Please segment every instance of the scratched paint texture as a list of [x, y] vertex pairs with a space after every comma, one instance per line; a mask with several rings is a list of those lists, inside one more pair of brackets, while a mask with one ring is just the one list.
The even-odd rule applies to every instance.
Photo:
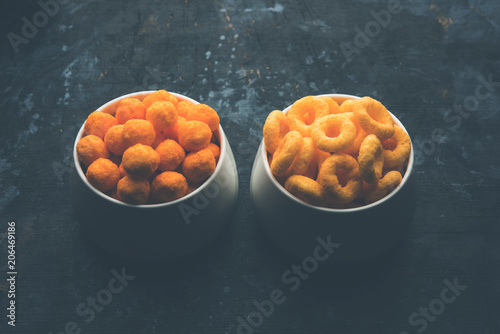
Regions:
[[[238, 317], [245, 318], [255, 310], [254, 301], [266, 300], [275, 288], [285, 291], [286, 301], [254, 331], [262, 333], [401, 333], [499, 333], [500, 295], [499, 191], [500, 187], [499, 126], [500, 84], [485, 86], [484, 81], [500, 82], [500, 3], [496, 1], [403, 0], [384, 28], [375, 29], [373, 13], [388, 9], [388, 1], [372, 0], [338, 1], [283, 0], [181, 1], [95, 1], [69, 0], [15, 53], [7, 33], [22, 34], [24, 16], [30, 21], [41, 8], [35, 0], [1, 5], [0, 106], [0, 234], [5, 232], [9, 219], [18, 222], [17, 331], [6, 325], [5, 315], [0, 311], [0, 333], [60, 333], [71, 320], [77, 323], [82, 333], [238, 333]], [[249, 201], [249, 182], [253, 158], [260, 141], [263, 122], [270, 111], [284, 108], [302, 96], [327, 93], [369, 95], [380, 100], [405, 124], [418, 150], [419, 199], [415, 218], [404, 241], [381, 260], [359, 267], [317, 271], [293, 293], [280, 276], [298, 260], [286, 257], [269, 244], [259, 228]], [[87, 241], [74, 217], [68, 197], [71, 145], [86, 115], [110, 99], [134, 91], [161, 88], [184, 94], [216, 108], [235, 154], [240, 178], [240, 196], [234, 220], [221, 236], [201, 253], [174, 263], [136, 265], [107, 255]], [[108, 286], [112, 270], [124, 267], [136, 278], [89, 322], [75, 311], [78, 305]], [[456, 278], [468, 288], [425, 328], [408, 323], [409, 316], [440, 296], [444, 280]], [[0, 238], [0, 310], [6, 309], [6, 243], [4, 234]], [[360, 40], [355, 29], [373, 28], [367, 40]], [[461, 114], [454, 105], [464, 105]]]

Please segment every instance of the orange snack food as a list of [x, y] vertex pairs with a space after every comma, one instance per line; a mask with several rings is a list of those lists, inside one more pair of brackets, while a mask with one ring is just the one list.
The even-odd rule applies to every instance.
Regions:
[[[360, 194], [363, 182], [360, 175], [357, 161], [351, 156], [344, 154], [333, 154], [324, 161], [319, 171], [317, 181], [325, 190], [329, 198], [338, 203], [344, 204], [353, 201]], [[345, 173], [346, 179], [346, 184], [342, 186], [341, 177], [342, 173]]]
[[218, 145], [212, 142], [206, 147], [211, 150], [213, 154], [216, 161], [217, 162], [219, 160], [220, 156], [220, 149]]
[[[356, 136], [354, 141], [352, 145], [340, 153], [345, 153], [350, 155], [357, 158], [361, 144], [364, 139], [368, 134], [360, 127], [356, 121], [355, 121], [353, 112], [347, 112], [342, 114], [347, 117], [355, 124], [356, 130]], [[341, 105], [343, 105], [347, 102], [353, 100], [347, 100]]]
[[122, 136], [123, 129], [124, 125], [122, 124], [112, 126], [104, 136], [104, 141], [106, 145], [110, 152], [116, 155], [122, 155], [124, 151], [125, 151], [127, 147], [123, 141]]
[[358, 123], [367, 133], [374, 134], [382, 141], [386, 140], [394, 135], [394, 122], [391, 115], [382, 103], [369, 97], [364, 97], [350, 103], [355, 119]]
[[203, 181], [213, 174], [214, 170], [215, 172], [216, 164], [215, 159], [210, 149], [206, 148], [196, 152], [189, 153], [184, 160], [182, 164], [182, 173], [186, 178], [189, 182], [198, 183]]
[[299, 175], [294, 175], [289, 177], [285, 183], [285, 189], [298, 198], [312, 205], [320, 206], [325, 204], [325, 195], [323, 187], [316, 181], [305, 176]]
[[163, 135], [165, 139], [172, 139], [176, 141], [178, 141], [178, 135], [179, 127], [181, 123], [186, 122], [186, 120], [184, 117], [178, 116], [178, 118], [177, 123], [173, 126], [170, 127], [163, 131], [162, 132]]
[[207, 124], [200, 121], [188, 121], [179, 123], [178, 134], [178, 140], [180, 145], [187, 151], [198, 151], [207, 147], [210, 142], [212, 136], [212, 132]]
[[325, 96], [320, 96], [319, 98], [326, 102], [328, 104], [329, 110], [329, 114], [337, 114], [341, 113], [340, 107], [339, 105], [336, 101], [329, 97]]
[[119, 102], [116, 112], [115, 116], [119, 124], [125, 124], [128, 120], [133, 119], [144, 119], [146, 114], [146, 108], [143, 103], [139, 100], [134, 98], [125, 98]]
[[151, 145], [154, 143], [156, 134], [154, 127], [149, 121], [138, 119], [131, 119], [125, 123], [122, 132], [122, 139], [124, 144], [128, 147], [130, 147], [136, 144]]
[[311, 133], [312, 124], [317, 120], [329, 114], [329, 105], [321, 98], [313, 96], [308, 96], [296, 101], [291, 107], [287, 114], [290, 130], [298, 131], [303, 137], [308, 137]]
[[141, 144], [136, 144], [125, 151], [122, 158], [123, 167], [126, 173], [132, 177], [145, 178], [149, 177], [158, 167], [160, 162], [160, 157], [158, 153], [150, 146], [145, 145]]
[[78, 156], [81, 162], [87, 167], [93, 162], [99, 158], [108, 158], [110, 154], [103, 140], [97, 136], [93, 135], [89, 135], [84, 137], [79, 140], [76, 147]]
[[316, 147], [321, 150], [332, 153], [335, 152], [340, 152], [346, 149], [354, 143], [356, 136], [356, 128], [354, 124], [347, 116], [336, 114], [332, 114], [319, 119], [313, 124], [311, 132], [311, 137]]
[[186, 119], [188, 114], [195, 106], [196, 105], [188, 101], [179, 101], [179, 102], [177, 106], [178, 116], [180, 116]]
[[365, 195], [365, 199], [366, 205], [377, 201], [383, 198], [393, 191], [402, 181], [402, 175], [397, 171], [390, 171], [381, 179], [374, 186], [370, 187], [368, 191]]
[[289, 123], [287, 118], [283, 112], [279, 110], [275, 110], [270, 113], [267, 118], [264, 125], [263, 129], [264, 141], [267, 151], [271, 154], [275, 152], [281, 141], [289, 131]]
[[306, 136], [303, 140], [302, 146], [299, 152], [295, 158], [288, 172], [289, 175], [303, 175], [307, 172], [315, 157], [316, 149], [311, 138]]
[[363, 141], [360, 147], [358, 160], [360, 173], [364, 181], [370, 184], [373, 184], [378, 182], [382, 175], [384, 160], [383, 149], [379, 139], [374, 135], [370, 133]]
[[102, 139], [108, 130], [113, 126], [118, 124], [117, 120], [110, 114], [99, 111], [95, 111], [89, 115], [85, 123], [84, 128], [85, 134], [90, 135], [95, 135]]
[[273, 156], [271, 166], [271, 170], [272, 174], [276, 177], [284, 177], [291, 166], [294, 160], [299, 153], [302, 147], [303, 143], [303, 138], [301, 134], [297, 131], [290, 131], [281, 141]]
[[113, 162], [108, 159], [103, 158], [99, 158], [92, 163], [88, 168], [86, 174], [87, 180], [97, 189], [102, 192], [106, 192], [112, 190], [117, 184], [120, 179], [121, 175], [118, 167]]
[[186, 118], [187, 121], [200, 121], [208, 125], [211, 131], [213, 132], [218, 130], [220, 121], [219, 117], [217, 113], [214, 109], [209, 106], [205, 104], [198, 104], [188, 110]]
[[151, 193], [154, 199], [161, 202], [167, 202], [175, 200], [184, 196], [188, 189], [188, 184], [185, 177], [180, 173], [169, 171], [167, 171], [157, 175], [151, 184]]
[[411, 152], [411, 141], [409, 135], [399, 126], [395, 125], [395, 132], [393, 136], [382, 143], [384, 148], [383, 152], [384, 158], [384, 168], [393, 168], [397, 167], [407, 160]]
[[147, 110], [154, 102], [161, 101], [166, 101], [170, 102], [177, 108], [178, 103], [178, 99], [175, 96], [168, 92], [164, 90], [159, 90], [144, 98], [142, 102]]
[[125, 203], [138, 205], [146, 203], [149, 197], [150, 193], [150, 184], [148, 180], [142, 179], [134, 179], [129, 176], [125, 176], [120, 180], [118, 181], [117, 188], [118, 197]]
[[160, 158], [160, 162], [157, 168], [161, 171], [170, 171], [174, 170], [181, 164], [185, 157], [185, 151], [176, 141], [169, 139], [164, 140], [155, 150], [158, 154]]
[[164, 131], [171, 127], [176, 125], [178, 117], [176, 108], [171, 102], [165, 101], [159, 101], [151, 104], [151, 106], [147, 109], [146, 114], [146, 120], [150, 122], [154, 127], [156, 131]]

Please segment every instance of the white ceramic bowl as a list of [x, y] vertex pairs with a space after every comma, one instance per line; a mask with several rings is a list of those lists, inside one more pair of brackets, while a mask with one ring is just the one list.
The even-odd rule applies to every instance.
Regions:
[[[279, 184], [272, 175], [269, 166], [265, 146], [262, 140], [255, 159], [251, 176], [250, 193], [255, 213], [266, 235], [283, 250], [292, 255], [302, 259], [313, 256], [318, 244], [318, 237], [326, 242], [329, 237], [332, 243], [340, 244], [324, 263], [329, 265], [340, 264], [354, 264], [364, 262], [375, 258], [386, 252], [399, 241], [404, 234], [408, 224], [413, 218], [416, 202], [416, 175], [414, 163], [414, 152], [412, 148], [406, 172], [399, 187], [383, 199], [371, 204], [356, 208], [346, 209], [332, 209], [310, 205], [294, 197]], [[324, 94], [335, 99], [339, 104], [346, 100], [360, 98], [355, 96], [338, 94]], [[396, 124], [406, 131], [403, 125], [395, 116], [391, 114]], [[284, 110], [285, 114], [290, 107]]]
[[[159, 204], [132, 205], [116, 200], [97, 190], [88, 182], [80, 165], [76, 151], [76, 144], [83, 135], [84, 129], [83, 124], [74, 142], [73, 154], [74, 168], [71, 183], [71, 198], [76, 216], [88, 237], [100, 246], [111, 253], [132, 260], [149, 260], [156, 261], [177, 259], [195, 251], [207, 244], [216, 237], [230, 218], [236, 203], [238, 192], [238, 177], [235, 160], [228, 141], [221, 126], [215, 133], [220, 143], [220, 157], [215, 171], [200, 187], [191, 193], [175, 201]], [[131, 97], [142, 99], [154, 91], [143, 91], [119, 97], [101, 106], [98, 110], [103, 111], [116, 108], [120, 100]], [[187, 100], [198, 105], [199, 103], [183, 95], [171, 93], [180, 100]]]

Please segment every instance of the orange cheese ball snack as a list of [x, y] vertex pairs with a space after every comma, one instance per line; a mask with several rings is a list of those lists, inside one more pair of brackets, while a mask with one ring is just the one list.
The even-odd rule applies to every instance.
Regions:
[[296, 101], [291, 107], [287, 114], [290, 130], [298, 131], [303, 137], [308, 137], [311, 133], [312, 124], [317, 120], [329, 114], [329, 105], [321, 98], [313, 96], [308, 96]]
[[168, 92], [164, 90], [159, 90], [144, 98], [142, 102], [146, 108], [146, 109], [150, 107], [154, 102], [161, 101], [166, 101], [171, 102], [177, 109], [178, 102], [177, 98], [175, 96]]
[[118, 124], [116, 118], [109, 114], [99, 111], [95, 111], [89, 115], [85, 123], [84, 128], [85, 134], [90, 135], [95, 135], [102, 139], [103, 139], [107, 131], [113, 126]]
[[212, 132], [218, 130], [220, 120], [218, 115], [216, 111], [209, 106], [205, 104], [198, 104], [191, 108], [188, 112], [186, 119], [188, 121], [200, 121], [207, 124]]
[[115, 116], [119, 124], [125, 124], [128, 120], [133, 119], [145, 119], [146, 112], [146, 108], [143, 103], [139, 100], [134, 98], [125, 98], [119, 102], [116, 112]]
[[188, 189], [188, 184], [185, 177], [181, 174], [176, 172], [171, 171], [167, 171], [158, 175], [153, 181], [151, 185], [151, 193], [154, 199], [158, 200], [160, 202], [167, 202], [175, 200], [184, 196]]
[[265, 122], [263, 129], [264, 141], [267, 151], [272, 154], [275, 152], [278, 146], [281, 141], [289, 131], [289, 123], [287, 118], [283, 112], [279, 110], [275, 110], [269, 114]]
[[373, 184], [378, 182], [382, 175], [383, 168], [384, 162], [383, 147], [378, 138], [374, 135], [370, 133], [363, 141], [360, 147], [358, 161], [360, 173], [364, 181], [370, 184]]
[[218, 161], [220, 157], [220, 149], [218, 145], [212, 142], [206, 147], [211, 150], [213, 154], [216, 161]]
[[147, 109], [146, 114], [146, 120], [150, 122], [154, 127], [156, 131], [163, 131], [168, 129], [168, 128], [176, 125], [178, 116], [176, 107], [170, 102], [166, 101], [159, 101], [151, 104], [151, 106]]
[[160, 158], [160, 162], [158, 168], [161, 171], [173, 171], [181, 164], [185, 157], [185, 151], [175, 140], [167, 139], [161, 143], [155, 150], [158, 154]]
[[150, 146], [145, 145], [141, 144], [136, 144], [125, 151], [122, 158], [123, 167], [126, 173], [131, 176], [141, 178], [146, 178], [150, 176], [158, 168], [160, 161], [160, 157], [158, 153]]
[[120, 179], [121, 175], [118, 167], [111, 161], [109, 159], [99, 158], [92, 163], [88, 168], [86, 174], [87, 180], [97, 189], [102, 192], [106, 192], [112, 190], [117, 184]]
[[125, 151], [127, 147], [123, 141], [122, 136], [123, 129], [124, 125], [122, 124], [112, 126], [104, 136], [104, 141], [108, 150], [112, 153], [116, 155], [122, 155], [124, 151]]
[[177, 106], [178, 116], [180, 116], [184, 118], [187, 118], [188, 113], [192, 110], [193, 110], [195, 106], [196, 105], [188, 101], [179, 101], [178, 105]]
[[196, 183], [203, 181], [212, 175], [215, 170], [216, 166], [215, 159], [211, 150], [207, 148], [196, 152], [189, 153], [184, 160], [182, 164], [182, 172], [186, 179], [191, 182]]
[[118, 181], [117, 188], [117, 192], [120, 199], [125, 203], [138, 205], [146, 203], [149, 197], [150, 193], [150, 184], [148, 180], [142, 179], [134, 179], [129, 176], [125, 176], [125, 177]]
[[212, 132], [207, 124], [200, 121], [188, 121], [179, 123], [178, 136], [178, 140], [180, 145], [187, 151], [198, 151], [207, 147], [210, 142], [212, 136]]
[[179, 127], [181, 123], [186, 122], [186, 120], [184, 117], [178, 116], [178, 117], [177, 121], [175, 125], [168, 128], [163, 131], [162, 132], [163, 135], [165, 139], [172, 139], [176, 141], [178, 141], [178, 135]]
[[162, 143], [166, 139], [163, 134], [162, 132], [156, 131], [155, 132], [155, 139], [152, 145], [151, 143], [151, 145], [155, 150], [158, 146], [158, 145]]
[[99, 158], [108, 158], [110, 154], [103, 140], [97, 136], [93, 135], [89, 135], [84, 137], [79, 140], [76, 147], [78, 156], [81, 162], [87, 167], [93, 162]]
[[123, 167], [123, 162], [121, 162], [119, 166], [119, 170], [122, 178], [126, 176], [127, 176], [127, 174], [124, 168]]
[[138, 119], [131, 119], [125, 123], [123, 128], [122, 135], [122, 139], [124, 144], [128, 147], [130, 147], [136, 144], [151, 145], [154, 143], [156, 134], [154, 127], [149, 121]]

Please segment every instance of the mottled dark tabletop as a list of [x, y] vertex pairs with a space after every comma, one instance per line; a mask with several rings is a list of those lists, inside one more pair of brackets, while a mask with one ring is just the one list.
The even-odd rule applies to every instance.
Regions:
[[[450, 1], [438, 0], [393, 0], [319, 1], [305, 0], [135, 1], [31, 0], [2, 3], [0, 13], [1, 40], [0, 127], [0, 333], [297, 333], [500, 333], [500, 278], [500, 156], [500, 3], [493, 0]], [[418, 201], [415, 217], [402, 243], [381, 258], [361, 266], [317, 270], [294, 292], [282, 281], [282, 274], [300, 261], [284, 255], [271, 244], [260, 229], [250, 203], [249, 186], [252, 163], [260, 141], [263, 122], [270, 111], [284, 108], [302, 96], [329, 93], [369, 95], [383, 102], [405, 125], [414, 142], [418, 168]], [[218, 110], [238, 165], [240, 188], [237, 210], [230, 224], [216, 240], [200, 252], [179, 261], [157, 264], [134, 264], [106, 254], [87, 239], [75, 217], [69, 197], [72, 146], [77, 132], [88, 114], [111, 99], [133, 91], [164, 89], [191, 97]], [[8, 298], [8, 222], [16, 222], [16, 298]], [[284, 299], [260, 319], [256, 312], [276, 289], [284, 291]], [[9, 300], [16, 300], [15, 327], [8, 325]], [[121, 288], [108, 292], [115, 276], [121, 276]]]

